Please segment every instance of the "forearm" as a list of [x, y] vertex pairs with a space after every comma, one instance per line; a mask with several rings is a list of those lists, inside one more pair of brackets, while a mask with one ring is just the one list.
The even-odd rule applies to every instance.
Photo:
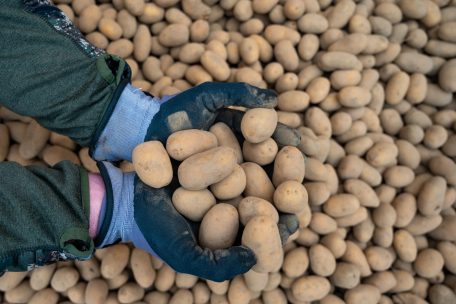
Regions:
[[89, 218], [90, 208], [89, 179], [86, 171], [80, 167], [65, 161], [58, 164], [52, 168], [47, 168], [40, 166], [23, 167], [13, 162], [0, 162], [0, 203], [2, 208], [0, 215], [0, 270], [21, 271], [26, 270], [33, 265], [38, 266], [62, 259], [87, 259], [93, 254], [94, 244], [89, 235]]
[[56, 7], [48, 5], [34, 6], [27, 6], [21, 1], [0, 0], [0, 56], [2, 63], [0, 78], [2, 85], [0, 96], [1, 103], [11, 110], [20, 114], [33, 117], [42, 125], [49, 129], [68, 136], [80, 144], [93, 147], [105, 126], [125, 85], [130, 81], [130, 70], [124, 60], [107, 54], [89, 44], [80, 33]]

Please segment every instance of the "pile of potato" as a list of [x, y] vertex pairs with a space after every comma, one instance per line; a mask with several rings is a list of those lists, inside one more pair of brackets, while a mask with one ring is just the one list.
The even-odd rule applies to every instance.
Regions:
[[[217, 283], [178, 273], [140, 250], [121, 245], [98, 251], [93, 259], [87, 262], [66, 262], [25, 273], [9, 273], [0, 279], [3, 301], [9, 303], [237, 303], [265, 304], [278, 303], [367, 304], [456, 303], [456, 101], [456, 0], [339, 0], [154, 0], [115, 0], [96, 3], [92, 0], [55, 0], [92, 43], [126, 59], [133, 72], [133, 84], [155, 95], [174, 94], [206, 81], [242, 81], [261, 87], [274, 88], [278, 93], [277, 121], [299, 130], [302, 138], [298, 148], [305, 156], [303, 185], [308, 196], [308, 209], [299, 212], [300, 228], [283, 249], [284, 258], [279, 270], [266, 273], [251, 271], [230, 281]], [[24, 164], [37, 163], [51, 165], [62, 159], [69, 159], [97, 172], [85, 149], [80, 149], [69, 139], [44, 130], [34, 121], [0, 108], [0, 160], [12, 160]], [[255, 144], [248, 140], [241, 148], [245, 163], [241, 164], [248, 186], [248, 171], [277, 161], [286, 148], [273, 153], [274, 145], [270, 140]], [[243, 197], [257, 197], [277, 204], [273, 196], [266, 199], [259, 196], [261, 187], [257, 185], [243, 190]], [[236, 204], [235, 199], [225, 199], [222, 189], [210, 188], [220, 206]], [[280, 183], [272, 178], [272, 193], [278, 192]], [[236, 159], [235, 169], [229, 173], [242, 175]], [[132, 171], [132, 163], [123, 163], [121, 168]], [[216, 132], [211, 131], [217, 138], [217, 149], [223, 149]], [[211, 196], [206, 203], [215, 209]], [[295, 162], [292, 167], [302, 166], [302, 162]]]
[[[302, 219], [301, 227], [307, 226], [311, 217], [307, 192], [302, 183], [305, 175], [305, 165], [303, 153], [297, 147], [285, 146], [279, 152], [277, 143], [271, 138], [277, 126], [278, 116], [276, 110], [256, 108], [246, 111], [241, 123], [242, 133], [245, 139], [242, 149], [235, 135], [227, 125], [220, 122], [212, 126], [209, 131], [193, 129], [174, 132], [167, 140], [166, 149], [160, 141], [151, 141], [138, 145], [133, 152], [133, 165], [136, 172], [143, 182], [152, 187], [159, 188], [169, 185], [173, 177], [173, 170], [170, 157], [180, 162], [178, 169], [178, 179], [180, 187], [173, 192], [172, 201], [177, 211], [194, 222], [201, 222], [198, 239], [202, 248], [225, 249], [235, 245], [241, 222], [243, 227], [241, 244], [251, 248], [257, 257], [257, 263], [251, 272], [258, 276], [260, 272], [265, 275], [264, 284], [266, 284], [268, 273], [280, 271], [283, 261], [282, 243], [278, 226], [279, 212], [295, 214]], [[260, 165], [267, 165], [274, 162], [272, 182], [267, 173]]]

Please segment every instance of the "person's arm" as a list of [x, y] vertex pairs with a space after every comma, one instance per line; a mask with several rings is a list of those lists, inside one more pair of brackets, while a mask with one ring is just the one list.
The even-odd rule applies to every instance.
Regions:
[[[0, 102], [9, 109], [20, 114], [33, 117], [43, 126], [58, 133], [68, 136], [81, 145], [89, 146], [91, 156], [97, 160], [130, 160], [133, 149], [142, 142], [155, 139], [165, 142], [167, 137], [175, 131], [192, 128], [207, 130], [222, 111], [228, 106], [259, 107], [273, 108], [277, 103], [276, 93], [270, 90], [264, 90], [241, 83], [205, 83], [173, 96], [162, 99], [145, 94], [130, 84], [130, 69], [123, 59], [108, 54], [87, 42], [81, 33], [59, 9], [44, 0], [0, 0], [0, 79], [2, 86], [0, 93]], [[283, 125], [275, 139], [286, 144], [298, 145], [299, 134]]]
[[89, 182], [89, 175], [84, 169], [65, 160], [52, 168], [48, 168], [41, 166], [33, 166], [23, 167], [14, 162], [0, 162], [0, 244], [0, 272], [7, 271], [24, 271], [36, 266], [40, 266], [60, 260], [89, 259], [92, 255], [95, 248], [92, 239], [89, 234], [90, 193]]
[[130, 80], [130, 69], [123, 59], [110, 55], [88, 43], [80, 32], [58, 8], [43, 1], [23, 0], [0, 0], [0, 80], [2, 84], [0, 92], [0, 103], [14, 112], [35, 118], [44, 127], [70, 137], [80, 145], [93, 147], [109, 119], [124, 88]]

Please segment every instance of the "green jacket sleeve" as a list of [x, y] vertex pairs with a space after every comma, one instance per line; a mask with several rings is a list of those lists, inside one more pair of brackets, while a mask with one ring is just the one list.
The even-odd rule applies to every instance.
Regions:
[[14, 162], [0, 162], [0, 271], [24, 271], [36, 266], [40, 266], [60, 260], [76, 259], [81, 260], [90, 258], [94, 251], [94, 244], [88, 233], [89, 221], [89, 196], [88, 173], [83, 169], [65, 160], [52, 168], [37, 166], [23, 167]]
[[93, 147], [107, 122], [125, 85], [130, 81], [130, 70], [125, 61], [115, 56], [107, 54], [102, 50], [95, 47], [85, 40], [82, 34], [58, 8], [50, 4], [50, 0], [0, 0], [0, 80], [1, 84], [0, 103], [13, 111], [23, 115], [34, 117], [40, 124], [49, 129], [68, 136], [81, 145]]

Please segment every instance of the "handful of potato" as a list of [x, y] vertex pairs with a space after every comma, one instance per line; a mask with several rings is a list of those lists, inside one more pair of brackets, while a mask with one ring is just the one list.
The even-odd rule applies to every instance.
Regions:
[[[178, 178], [180, 186], [173, 194], [172, 201], [177, 211], [191, 221], [201, 222], [199, 233], [199, 243], [203, 248], [224, 249], [234, 245], [240, 226], [244, 227], [241, 244], [253, 249], [258, 260], [253, 270], [260, 273], [276, 272], [280, 270], [284, 256], [278, 226], [279, 212], [299, 214], [303, 212], [309, 212], [307, 191], [302, 184], [304, 177], [304, 156], [296, 147], [286, 146], [279, 151], [276, 142], [271, 138], [276, 128], [278, 120], [277, 112], [273, 109], [256, 108], [249, 110], [244, 114], [241, 124], [242, 133], [245, 139], [242, 149], [235, 135], [228, 126], [222, 123], [216, 123], [207, 131], [193, 129], [178, 131], [172, 134], [166, 142], [166, 150], [160, 141], [146, 142], [136, 147], [133, 153], [133, 165], [137, 174], [144, 183], [155, 188], [166, 186], [172, 181], [173, 173], [170, 157], [181, 162], [178, 168]], [[272, 181], [261, 165], [274, 163]]]

